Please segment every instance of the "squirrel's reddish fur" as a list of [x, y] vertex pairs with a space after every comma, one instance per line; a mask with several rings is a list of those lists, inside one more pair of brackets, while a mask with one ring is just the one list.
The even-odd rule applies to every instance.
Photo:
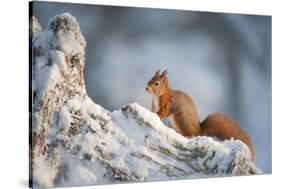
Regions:
[[254, 160], [255, 158], [255, 152], [254, 147], [249, 136], [240, 128], [239, 124], [229, 117], [225, 115], [216, 113], [208, 116], [204, 121], [200, 123], [199, 117], [194, 103], [190, 96], [181, 91], [173, 90], [169, 88], [167, 76], [167, 71], [165, 71], [161, 74], [158, 70], [152, 78], [147, 84], [146, 89], [149, 93], [153, 95], [152, 111], [158, 114], [161, 120], [164, 119], [169, 119], [171, 124], [170, 127], [172, 127], [178, 132], [184, 136], [188, 137], [197, 136], [212, 136], [216, 137], [221, 140], [230, 139], [238, 139], [245, 143], [249, 148], [251, 152], [251, 159]]

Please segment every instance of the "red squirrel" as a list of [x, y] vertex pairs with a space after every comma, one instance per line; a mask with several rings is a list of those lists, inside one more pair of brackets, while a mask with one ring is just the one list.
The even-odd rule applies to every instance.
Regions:
[[186, 137], [201, 136], [212, 136], [216, 137], [221, 140], [232, 139], [238, 139], [245, 143], [249, 148], [251, 152], [251, 159], [254, 160], [255, 158], [255, 150], [251, 140], [249, 136], [240, 127], [238, 123], [229, 117], [225, 115], [216, 113], [208, 116], [204, 121], [200, 123], [199, 117], [197, 112], [196, 107], [191, 97], [185, 93], [178, 90], [174, 90], [169, 87], [167, 75], [167, 71], [164, 71], [161, 75], [159, 69], [148, 83], [147, 82], [146, 90], [149, 94], [153, 95], [152, 108], [152, 112], [156, 113], [160, 118], [161, 120], [168, 119], [170, 123], [170, 127], [174, 128], [176, 131]]

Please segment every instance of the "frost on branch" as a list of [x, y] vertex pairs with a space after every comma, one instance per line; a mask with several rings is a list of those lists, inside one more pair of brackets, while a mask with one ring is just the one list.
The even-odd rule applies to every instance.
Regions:
[[29, 25], [29, 31], [30, 37], [36, 38], [41, 31], [42, 33], [42, 28], [40, 24], [37, 19], [33, 16], [34, 17], [31, 17]]
[[80, 30], [77, 20], [67, 12], [51, 19], [46, 29], [33, 35], [33, 44], [32, 49], [33, 53], [32, 70], [33, 79], [32, 92], [33, 99], [32, 116], [32, 166], [31, 171], [33, 187], [69, 186], [126, 182], [137, 181], [151, 181], [173, 179], [195, 178], [208, 176], [239, 175], [256, 174], [260, 172], [251, 161], [249, 150], [242, 142], [233, 140], [220, 142], [208, 137], [197, 137], [190, 139], [185, 138], [163, 124], [157, 115], [135, 103], [127, 105], [116, 111], [110, 112], [92, 101], [87, 95], [85, 88], [83, 73], [86, 42]]

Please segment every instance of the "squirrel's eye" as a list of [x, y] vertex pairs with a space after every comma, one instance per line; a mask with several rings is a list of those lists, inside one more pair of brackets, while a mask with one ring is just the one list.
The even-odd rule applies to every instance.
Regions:
[[157, 86], [160, 84], [157, 82], [156, 81], [154, 85]]

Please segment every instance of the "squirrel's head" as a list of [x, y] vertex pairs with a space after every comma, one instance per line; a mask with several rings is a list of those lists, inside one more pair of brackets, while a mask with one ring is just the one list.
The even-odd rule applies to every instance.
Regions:
[[155, 96], [160, 96], [168, 89], [168, 85], [167, 70], [163, 71], [163, 72], [161, 75], [159, 69], [152, 78], [152, 79], [149, 80], [146, 87], [146, 91], [150, 94], [157, 95]]

